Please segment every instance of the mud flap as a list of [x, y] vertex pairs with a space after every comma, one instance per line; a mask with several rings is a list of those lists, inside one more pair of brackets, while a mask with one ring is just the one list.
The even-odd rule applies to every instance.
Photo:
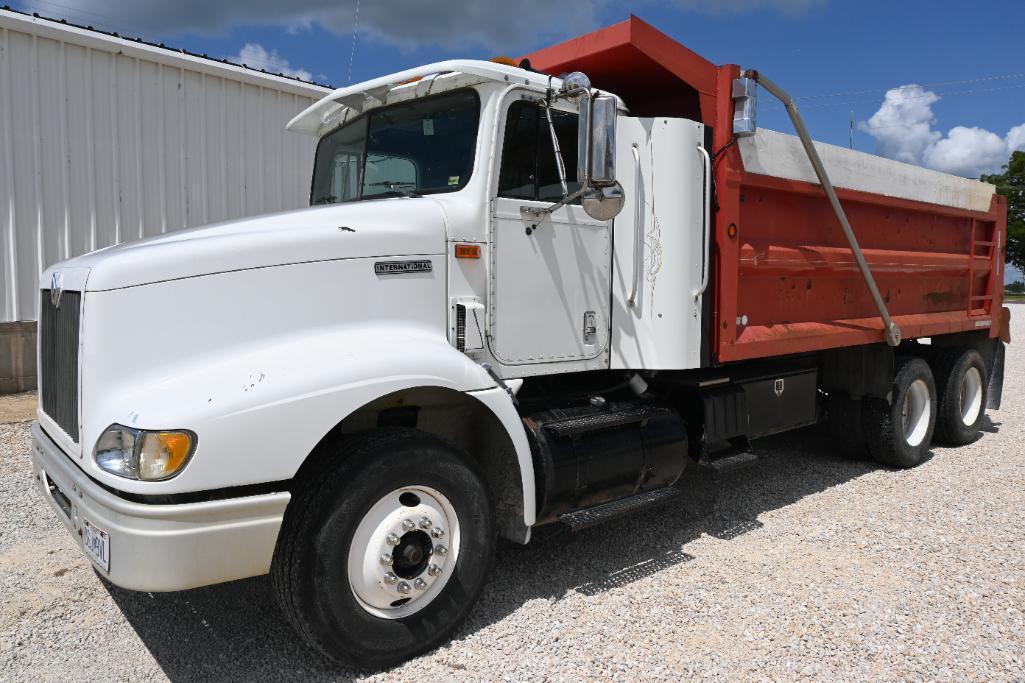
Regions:
[[987, 396], [987, 409], [995, 410], [999, 410], [1001, 405], [1004, 376], [1005, 358], [1005, 344], [999, 340], [996, 340], [996, 347], [992, 364], [989, 370], [989, 376]]

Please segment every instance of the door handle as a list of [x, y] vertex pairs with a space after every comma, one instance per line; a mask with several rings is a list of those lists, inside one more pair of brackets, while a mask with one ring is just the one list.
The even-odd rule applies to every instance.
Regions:
[[643, 266], [643, 241], [644, 227], [643, 212], [644, 204], [642, 200], [641, 189], [642, 178], [640, 156], [637, 142], [631, 146], [635, 164], [635, 197], [633, 273], [632, 290], [627, 304], [632, 307], [637, 305], [637, 298]]
[[710, 211], [711, 197], [711, 184], [712, 168], [711, 159], [706, 149], [699, 144], [697, 149], [702, 158], [704, 175], [703, 219], [702, 232], [702, 280], [699, 288], [693, 291], [695, 302], [704, 292], [708, 285], [710, 265], [710, 247], [711, 217]]

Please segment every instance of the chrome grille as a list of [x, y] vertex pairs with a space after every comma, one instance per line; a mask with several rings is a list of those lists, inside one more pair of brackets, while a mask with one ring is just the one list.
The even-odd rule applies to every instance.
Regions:
[[78, 402], [79, 333], [81, 292], [63, 291], [59, 299], [59, 306], [53, 306], [49, 290], [42, 290], [38, 331], [41, 375], [39, 379], [39, 394], [43, 412], [51, 418], [77, 443], [79, 439]]

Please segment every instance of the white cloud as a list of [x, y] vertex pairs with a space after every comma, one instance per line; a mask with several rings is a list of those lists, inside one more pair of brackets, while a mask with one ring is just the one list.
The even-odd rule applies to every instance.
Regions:
[[936, 94], [925, 90], [916, 84], [888, 91], [880, 108], [867, 122], [861, 122], [858, 126], [877, 140], [880, 155], [910, 163], [920, 164], [923, 152], [942, 137], [941, 133], [931, 130], [936, 119], [930, 106], [941, 98]]
[[312, 80], [312, 74], [304, 69], [292, 68], [288, 60], [283, 57], [275, 50], [269, 51], [258, 43], [246, 43], [237, 55], [228, 57], [230, 61], [246, 65], [253, 68], [265, 70], [272, 73], [280, 73], [287, 76], [308, 81]]
[[1025, 123], [1022, 124], [1011, 129], [1006, 136], [1006, 140], [1010, 151], [1014, 151], [1025, 150]]
[[[471, 47], [496, 52], [506, 50], [519, 54], [548, 41], [591, 30], [598, 26], [598, 11], [612, 6], [612, 0], [601, 0], [554, 3], [549, 0], [519, 0], [515, 2], [495, 2], [488, 0], [455, 0], [443, 5], [422, 0], [390, 0], [386, 2], [363, 0], [359, 7], [359, 31], [387, 44], [407, 49], [433, 45], [453, 49]], [[61, 0], [62, 16], [79, 23], [102, 24], [105, 28], [148, 32], [152, 35], [171, 35], [184, 32], [217, 33], [235, 26], [278, 26], [293, 34], [318, 26], [337, 35], [351, 37], [355, 16], [355, 0], [188, 0]], [[54, 6], [41, 0], [26, 0], [28, 8], [49, 16], [54, 14]]]
[[951, 129], [947, 135], [925, 150], [923, 157], [924, 166], [952, 174], [976, 177], [983, 173], [995, 170], [1008, 161], [1009, 155], [1007, 143], [998, 135], [982, 128], [957, 126]]
[[993, 132], [977, 127], [954, 126], [946, 135], [934, 128], [937, 121], [931, 106], [940, 100], [940, 95], [913, 84], [888, 90], [878, 111], [866, 121], [859, 122], [859, 128], [876, 139], [878, 153], [883, 156], [953, 174], [969, 177], [978, 177], [982, 174], [998, 171], [1007, 161], [1012, 150], [1025, 149], [1025, 124], [1014, 127], [1003, 137]]
[[[513, 3], [490, 0], [453, 0], [444, 4], [422, 0], [390, 0], [386, 2], [364, 0], [359, 8], [359, 29], [380, 41], [406, 49], [434, 45], [452, 49], [481, 48], [494, 53], [521, 54], [551, 42], [590, 31], [602, 24], [606, 17], [624, 18], [624, 6], [609, 0], [572, 0], [563, 3], [550, 0], [517, 0]], [[352, 35], [356, 0], [174, 0], [60, 0], [61, 15], [79, 23], [98, 24], [112, 30], [142, 31], [161, 36], [183, 32], [214, 33], [239, 25], [279, 26], [294, 34], [316, 25], [341, 36]], [[771, 11], [797, 15], [826, 4], [830, 0], [639, 0], [636, 8], [674, 7], [680, 10], [716, 14], [756, 11]], [[53, 2], [26, 0], [27, 8], [49, 16], [55, 13]]]

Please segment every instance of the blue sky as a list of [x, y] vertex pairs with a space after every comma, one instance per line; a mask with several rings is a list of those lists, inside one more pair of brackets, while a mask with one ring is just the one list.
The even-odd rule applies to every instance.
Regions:
[[[448, 57], [488, 58], [500, 54], [514, 56], [625, 18], [632, 12], [715, 63], [733, 62], [765, 72], [796, 96], [814, 138], [847, 146], [853, 110], [855, 148], [971, 177], [1000, 167], [1011, 149], [1025, 148], [1025, 52], [1022, 48], [1025, 2], [977, 0], [969, 4], [952, 0], [651, 0], [629, 3], [600, 0], [558, 3], [546, 0], [495, 3], [476, 0], [451, 0], [445, 4], [419, 0], [362, 0], [351, 77], [353, 82]], [[108, 0], [33, 0], [14, 7], [222, 57], [243, 58], [275, 70], [287, 67], [336, 86], [349, 83], [356, 0]], [[779, 130], [790, 131], [783, 109], [763, 98], [758, 123]], [[913, 84], [923, 86], [891, 92], [887, 90]]]

